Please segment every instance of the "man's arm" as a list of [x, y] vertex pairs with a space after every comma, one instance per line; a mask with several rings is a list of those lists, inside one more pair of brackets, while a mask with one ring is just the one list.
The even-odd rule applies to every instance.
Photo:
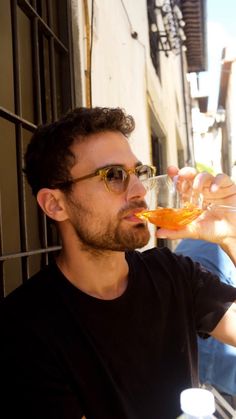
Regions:
[[230, 307], [222, 318], [217, 325], [210, 334], [215, 338], [220, 341], [222, 342], [236, 347], [236, 300]]
[[220, 245], [224, 251], [228, 254], [236, 266], [236, 185], [226, 174], [220, 174], [214, 177], [208, 173], [200, 173], [196, 175], [195, 169], [185, 167], [179, 170], [174, 167], [170, 167], [167, 172], [172, 177], [177, 174], [183, 180], [187, 179], [192, 181], [194, 192], [203, 194], [204, 202], [208, 209], [195, 220], [180, 230], [169, 230], [161, 228], [157, 230], [157, 237], [160, 238], [176, 239], [187, 238], [206, 240]]
[[226, 252], [231, 259], [235, 265], [236, 267], [236, 239], [234, 239], [226, 238], [225, 242], [224, 242], [220, 244], [221, 248]]

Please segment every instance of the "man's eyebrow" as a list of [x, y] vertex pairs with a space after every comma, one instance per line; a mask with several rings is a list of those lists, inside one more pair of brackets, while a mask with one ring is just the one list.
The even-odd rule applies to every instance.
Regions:
[[[114, 164], [110, 163], [112, 164], [107, 164], [103, 166], [98, 168], [97, 170], [103, 169], [109, 167], [124, 167], [127, 166], [121, 163], [120, 164], [118, 163], [112, 163]], [[137, 167], [144, 164], [140, 161], [137, 162], [134, 165], [134, 167]]]

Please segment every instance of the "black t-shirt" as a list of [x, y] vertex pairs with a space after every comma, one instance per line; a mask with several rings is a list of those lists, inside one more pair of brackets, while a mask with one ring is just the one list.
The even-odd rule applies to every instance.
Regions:
[[[40, 272], [6, 298], [1, 307], [0, 334], [2, 342], [0, 348], [1, 363], [0, 380], [4, 388], [1, 392], [3, 401], [0, 405], [0, 416], [6, 418], [22, 417], [26, 419], [79, 419], [84, 415], [89, 419], [175, 419], [180, 412], [179, 401], [180, 392], [186, 388], [198, 385], [196, 332], [206, 335], [214, 328], [227, 309], [236, 298], [235, 288], [224, 285], [215, 277], [187, 258], [172, 254], [168, 249], [153, 249], [146, 252], [130, 252], [126, 255], [129, 266], [128, 286], [122, 296], [112, 300], [102, 300], [89, 296], [73, 286], [53, 264]], [[3, 410], [8, 402], [7, 411], [2, 415]]]

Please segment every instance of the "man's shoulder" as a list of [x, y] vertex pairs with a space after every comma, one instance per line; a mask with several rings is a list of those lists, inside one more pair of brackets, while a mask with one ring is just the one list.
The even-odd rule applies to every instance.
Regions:
[[183, 268], [185, 264], [180, 263], [181, 257], [173, 253], [169, 248], [165, 247], [159, 248], [155, 247], [144, 251], [138, 251], [130, 252], [130, 257], [128, 253], [128, 255], [134, 262], [137, 266], [140, 262], [140, 264], [144, 264], [149, 266], [149, 268], [157, 269], [158, 268], [162, 268], [166, 271], [170, 271], [174, 270], [175, 272], [177, 265], [182, 271], [181, 267]]
[[44, 304], [46, 299], [51, 298], [53, 290], [52, 284], [53, 276], [51, 270], [51, 266], [46, 266], [9, 294], [1, 301], [0, 307], [0, 311], [6, 315], [17, 316], [21, 317], [28, 313], [32, 313], [37, 310], [40, 305]]
[[175, 253], [171, 251], [168, 247], [156, 247], [140, 252], [141, 258], [141, 259], [146, 260], [151, 260], [155, 261], [160, 262], [160, 263], [164, 261], [165, 262], [168, 260], [174, 262], [179, 260], [179, 257], [176, 257]]
[[145, 250], [138, 250], [130, 251], [126, 252], [126, 255], [127, 259], [132, 259], [135, 261], [143, 261], [148, 259], [155, 260], [160, 260], [164, 257], [172, 257], [170, 256], [174, 254], [167, 248], [165, 247], [162, 248], [155, 247]]

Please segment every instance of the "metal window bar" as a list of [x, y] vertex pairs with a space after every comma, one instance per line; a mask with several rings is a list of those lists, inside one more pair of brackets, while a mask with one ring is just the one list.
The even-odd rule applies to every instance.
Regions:
[[42, 118], [41, 101], [42, 103], [41, 93], [40, 74], [39, 69], [40, 65], [39, 60], [39, 53], [38, 24], [38, 16], [34, 16], [32, 26], [33, 49], [33, 62], [35, 71], [34, 74], [35, 97], [35, 113], [36, 121], [37, 125], [42, 124]]
[[[15, 0], [13, 1], [17, 1], [18, 4], [28, 17], [32, 19], [33, 17], [37, 17], [39, 24], [39, 26], [47, 37], [51, 36], [54, 38], [55, 42], [60, 49], [66, 53], [69, 53], [69, 45], [65, 45], [55, 33], [37, 12], [35, 8], [32, 7], [30, 3], [27, 2], [29, 1], [23, 0]], [[70, 23], [68, 18], [68, 25], [70, 31]], [[69, 4], [67, 0], [65, 0], [65, 4]], [[59, 10], [60, 12], [60, 8], [58, 8]]]
[[[20, 243], [22, 251], [26, 251], [27, 247], [26, 238], [26, 223], [24, 207], [23, 190], [22, 165], [22, 152], [23, 148], [22, 141], [22, 127], [20, 122], [17, 122], [15, 126], [16, 140], [17, 175], [18, 193], [19, 208], [20, 224]], [[18, 115], [22, 116], [22, 105], [21, 101], [20, 80], [19, 67], [20, 69], [19, 56], [18, 29], [17, 12], [17, 0], [11, 0], [12, 33], [13, 53], [14, 81], [15, 112]], [[22, 276], [24, 279], [28, 277], [28, 272], [27, 259], [22, 257]]]
[[[55, 48], [54, 37], [50, 35], [49, 40], [49, 56], [50, 76], [51, 91], [51, 95], [52, 101], [51, 99], [52, 112], [52, 116], [53, 120], [57, 119], [57, 109], [56, 88], [56, 79], [55, 58]], [[51, 2], [47, 2], [48, 17], [49, 25], [51, 28], [52, 26], [52, 4]]]
[[220, 414], [220, 418], [225, 419], [236, 419], [236, 411], [224, 397], [217, 391], [215, 387], [209, 384], [202, 384], [201, 387], [210, 391], [211, 391], [215, 398], [216, 410], [216, 412]]
[[52, 101], [51, 99], [52, 112], [52, 116], [53, 120], [56, 120], [57, 118], [57, 107], [56, 88], [56, 83], [55, 64], [55, 50], [54, 41], [53, 37], [50, 37], [49, 44], [49, 57], [50, 75], [51, 93]]
[[[75, 104], [75, 93], [74, 72], [74, 63], [73, 54], [69, 52], [68, 57], [68, 61], [69, 77], [65, 77], [64, 73], [63, 75], [62, 73], [63, 80], [67, 79], [67, 85], [64, 85], [64, 88], [69, 89], [67, 90], [71, 92], [71, 103], [73, 108]], [[69, 48], [71, 47], [73, 43], [72, 38], [72, 29], [70, 26], [70, 30], [69, 30], [65, 33], [67, 34], [66, 41]], [[67, 1], [66, 8], [66, 12], [68, 17], [68, 21], [72, 22], [72, 17], [71, 2]], [[66, 108], [69, 108], [69, 102], [65, 104]]]
[[36, 130], [36, 125], [35, 125], [29, 121], [28, 121], [21, 117], [9, 111], [5, 108], [1, 106], [0, 107], [0, 116], [9, 121], [15, 124], [19, 123], [21, 124], [23, 128], [25, 128], [30, 131], [34, 132], [35, 128]]

